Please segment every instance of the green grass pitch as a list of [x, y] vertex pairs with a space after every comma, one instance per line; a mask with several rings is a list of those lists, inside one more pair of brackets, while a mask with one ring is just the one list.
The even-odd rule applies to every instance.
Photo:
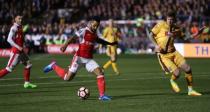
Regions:
[[[113, 97], [113, 101], [103, 102], [98, 100], [98, 92], [96, 84], [96, 77], [87, 72], [83, 67], [78, 73], [74, 80], [67, 82], [60, 79], [52, 72], [48, 74], [43, 74], [42, 70], [44, 66], [48, 64], [51, 60], [55, 59], [59, 65], [67, 68], [71, 61], [72, 56], [66, 55], [43, 55], [32, 55], [31, 58], [33, 65], [31, 73], [31, 78], [32, 82], [38, 85], [38, 89], [23, 89], [23, 66], [19, 64], [13, 72], [0, 80], [0, 112], [210, 112], [210, 59], [187, 59], [193, 70], [194, 82], [194, 88], [198, 91], [203, 93], [203, 96], [199, 97], [193, 97], [187, 96], [187, 88], [183, 72], [178, 82], [182, 91], [178, 94], [172, 92], [169, 82], [169, 76], [164, 75], [161, 70], [155, 55], [123, 55], [119, 56], [118, 61], [119, 68], [122, 74], [120, 76], [116, 76], [112, 71], [111, 67], [105, 71], [105, 75], [107, 87], [107, 94]], [[82, 86], [89, 88], [91, 96], [88, 100], [82, 101], [77, 96], [77, 89]], [[104, 55], [96, 55], [95, 58], [100, 65], [104, 64], [109, 59]], [[0, 68], [2, 69], [6, 66], [8, 58], [0, 58]]]

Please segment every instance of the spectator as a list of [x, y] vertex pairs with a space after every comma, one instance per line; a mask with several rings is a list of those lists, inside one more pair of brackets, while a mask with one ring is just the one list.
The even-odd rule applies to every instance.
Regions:
[[[202, 24], [206, 24], [208, 28], [204, 30], [202, 36], [191, 40], [194, 42], [209, 42], [209, 26], [207, 21], [210, 21], [210, 1], [208, 0], [143, 0], [8, 0], [0, 0], [0, 42], [1, 42], [0, 47], [5, 45], [5, 41], [7, 37], [9, 29], [8, 29], [11, 23], [11, 19], [14, 15], [18, 13], [22, 13], [25, 21], [29, 26], [28, 30], [25, 34], [30, 38], [27, 43], [27, 46], [34, 46], [38, 47], [46, 41], [46, 45], [62, 43], [65, 42], [66, 38], [71, 37], [78, 28], [85, 26], [86, 22], [81, 20], [86, 20], [93, 16], [100, 16], [102, 20], [106, 20], [111, 18], [117, 20], [137, 20], [138, 22], [136, 25], [128, 24], [125, 25], [119, 24], [117, 26], [121, 32], [121, 36], [122, 40], [120, 44], [123, 48], [133, 49], [140, 50], [146, 50], [149, 44], [147, 40], [145, 30], [146, 28], [150, 29], [154, 25], [153, 22], [144, 24], [142, 20], [159, 20], [164, 18], [167, 11], [173, 10], [177, 10], [177, 24], [181, 25], [181, 28], [184, 32], [186, 41], [189, 38], [191, 33], [196, 33], [198, 29]], [[176, 41], [179, 42], [186, 42], [181, 40]]]

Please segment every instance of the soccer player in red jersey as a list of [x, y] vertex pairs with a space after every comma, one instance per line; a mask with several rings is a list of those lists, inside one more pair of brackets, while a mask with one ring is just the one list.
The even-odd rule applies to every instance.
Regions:
[[16, 15], [14, 19], [14, 23], [10, 30], [7, 40], [10, 45], [12, 46], [9, 60], [7, 65], [5, 69], [0, 70], [0, 78], [1, 78], [11, 72], [18, 63], [21, 63], [25, 66], [24, 71], [24, 78], [25, 82], [24, 84], [24, 88], [35, 88], [38, 86], [31, 83], [30, 82], [30, 70], [32, 66], [31, 62], [30, 62], [29, 58], [23, 51], [24, 38], [23, 33], [23, 29], [21, 23], [22, 25], [22, 16], [20, 15]]
[[86, 28], [81, 29], [75, 33], [75, 35], [71, 38], [69, 38], [67, 42], [62, 46], [60, 50], [64, 53], [66, 49], [69, 44], [73, 42], [78, 38], [79, 38], [79, 48], [75, 54], [73, 58], [72, 62], [68, 70], [69, 71], [66, 71], [62, 68], [57, 65], [55, 61], [52, 62], [44, 68], [44, 72], [46, 73], [50, 71], [54, 70], [58, 76], [64, 80], [69, 81], [73, 79], [76, 74], [78, 70], [81, 66], [85, 66], [88, 72], [91, 72], [95, 74], [97, 78], [97, 82], [99, 93], [99, 100], [105, 101], [107, 100], [111, 100], [111, 97], [105, 95], [105, 83], [104, 74], [102, 71], [102, 70], [93, 58], [93, 54], [94, 46], [95, 42], [107, 45], [115, 45], [118, 43], [116, 42], [111, 43], [102, 39], [101, 35], [97, 32], [97, 28], [99, 27], [100, 23], [100, 19], [99, 17], [96, 17], [92, 18]]

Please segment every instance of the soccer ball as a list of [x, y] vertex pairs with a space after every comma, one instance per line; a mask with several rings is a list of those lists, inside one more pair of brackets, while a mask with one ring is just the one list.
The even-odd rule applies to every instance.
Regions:
[[79, 98], [83, 100], [87, 99], [90, 95], [90, 94], [89, 90], [85, 87], [80, 87], [78, 90], [77, 94]]

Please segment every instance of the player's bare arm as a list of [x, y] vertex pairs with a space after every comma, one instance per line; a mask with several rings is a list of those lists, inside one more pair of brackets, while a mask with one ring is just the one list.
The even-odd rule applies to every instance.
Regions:
[[204, 27], [201, 27], [197, 33], [191, 35], [192, 39], [193, 38], [201, 34], [206, 27], [207, 26], [202, 26]]
[[[207, 26], [204, 26], [200, 28], [197, 33], [195, 33], [189, 36], [192, 38], [194, 38], [200, 35], [206, 27]], [[172, 37], [183, 37], [182, 33], [181, 35], [181, 30], [179, 29], [175, 31], [172, 31]]]
[[63, 46], [62, 45], [60, 49], [62, 52], [66, 52], [65, 51], [69, 44], [74, 42], [75, 40], [74, 36], [75, 37], [74, 35], [72, 38], [68, 38], [68, 39]]

